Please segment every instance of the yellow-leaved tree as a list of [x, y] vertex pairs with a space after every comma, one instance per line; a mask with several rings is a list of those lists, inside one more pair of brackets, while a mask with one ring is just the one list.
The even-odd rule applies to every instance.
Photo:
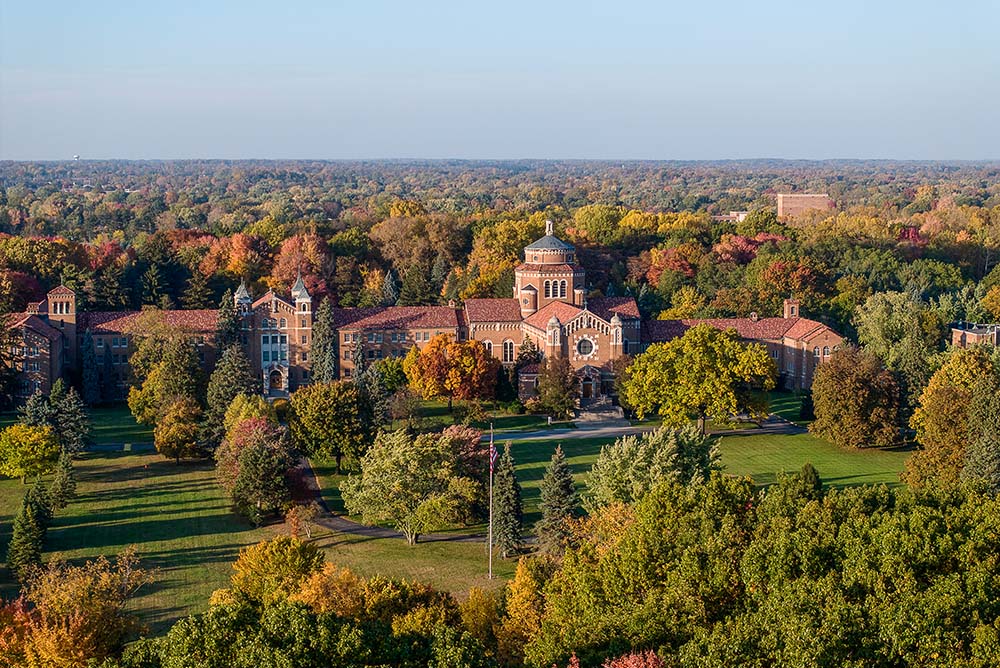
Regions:
[[969, 417], [974, 387], [977, 382], [997, 372], [997, 364], [986, 347], [976, 347], [955, 351], [932, 377], [920, 397], [919, 405], [909, 421], [922, 448], [914, 453], [907, 462], [903, 477], [908, 484], [918, 486], [933, 480], [946, 484], [957, 482], [965, 461], [966, 449], [969, 439]]
[[654, 413], [662, 417], [665, 425], [682, 425], [694, 417], [704, 433], [706, 418], [729, 422], [737, 413], [745, 412], [754, 417], [766, 417], [768, 408], [766, 392], [775, 386], [777, 370], [764, 345], [742, 343], [734, 330], [721, 331], [707, 324], [699, 324], [689, 330], [681, 337], [667, 343], [651, 345], [646, 352], [638, 355], [626, 371], [626, 377], [622, 385], [626, 401], [641, 418]]

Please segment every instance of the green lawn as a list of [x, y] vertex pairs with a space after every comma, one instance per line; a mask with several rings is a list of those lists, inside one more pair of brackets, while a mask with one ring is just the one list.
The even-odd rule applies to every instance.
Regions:
[[[155, 454], [90, 453], [77, 460], [78, 498], [57, 514], [46, 538], [44, 560], [63, 559], [78, 562], [103, 554], [111, 556], [130, 544], [136, 545], [144, 567], [158, 569], [155, 583], [142, 592], [136, 604], [144, 622], [156, 633], [162, 632], [178, 617], [206, 607], [209, 594], [227, 582], [231, 566], [240, 548], [274, 534], [275, 529], [255, 529], [230, 511], [208, 463], [183, 463], [178, 465]], [[10, 519], [24, 490], [18, 481], [0, 481], [0, 497], [5, 501], [1, 530], [5, 549], [10, 529]], [[7, 595], [14, 589], [8, 578], [3, 583]], [[5, 569], [2, 577], [10, 577]]]
[[153, 443], [153, 429], [149, 426], [138, 424], [130, 412], [127, 405], [120, 404], [107, 407], [98, 407], [90, 410], [92, 425], [92, 440], [96, 444]]
[[410, 546], [402, 539], [373, 539], [322, 530], [323, 534], [316, 536], [317, 544], [325, 549], [328, 560], [338, 565], [345, 566], [365, 576], [382, 575], [428, 583], [439, 589], [450, 591], [459, 599], [466, 598], [470, 587], [495, 588], [513, 576], [515, 562], [494, 557], [494, 581], [487, 579], [487, 555], [484, 543], [432, 541]]
[[833, 486], [886, 483], [892, 485], [899, 484], [899, 474], [911, 452], [899, 449], [887, 450], [845, 450], [811, 434], [783, 435], [725, 435], [721, 441], [722, 460], [727, 472], [737, 475], [749, 475], [759, 484], [773, 484], [777, 472], [796, 472], [806, 463], [810, 463], [816, 468], [825, 484]]
[[[216, 482], [210, 462], [175, 464], [155, 454], [93, 452], [85, 455], [76, 461], [79, 497], [65, 509], [58, 512], [46, 539], [44, 560], [63, 559], [78, 563], [102, 554], [111, 556], [130, 544], [136, 545], [144, 567], [157, 569], [154, 583], [141, 592], [134, 607], [153, 634], [163, 634], [178, 617], [206, 609], [211, 591], [226, 586], [240, 548], [286, 531], [283, 524], [255, 529], [231, 511]], [[381, 574], [389, 577], [418, 579], [465, 597], [470, 586], [497, 586], [503, 581], [486, 579], [486, 555], [482, 543], [430, 542], [408, 547], [402, 539], [369, 539], [330, 533], [322, 528], [313, 538], [325, 549], [330, 560], [366, 575]], [[3, 479], [0, 485], [0, 594], [9, 599], [18, 591], [4, 563], [12, 518], [27, 487], [16, 480]], [[495, 571], [502, 579], [511, 577], [514, 563], [495, 561]]]
[[[215, 481], [211, 463], [184, 463], [179, 466], [155, 454], [92, 452], [77, 460], [79, 498], [57, 515], [47, 539], [45, 559], [63, 558], [78, 562], [102, 554], [112, 555], [127, 545], [137, 544], [144, 566], [157, 569], [156, 581], [141, 594], [135, 606], [152, 633], [161, 634], [180, 616], [206, 609], [210, 592], [226, 585], [239, 548], [285, 531], [281, 524], [256, 530], [231, 512]], [[423, 580], [462, 597], [473, 586], [495, 586], [512, 575], [513, 563], [495, 560], [498, 581], [485, 578], [485, 551], [481, 543], [429, 542], [408, 547], [402, 539], [371, 539], [319, 531], [314, 538], [332, 561], [364, 574]], [[908, 451], [845, 451], [811, 435], [752, 434], [723, 436], [721, 447], [726, 472], [736, 475], [750, 475], [759, 484], [770, 484], [778, 471], [795, 471], [810, 461], [829, 486], [880, 483], [896, 484]], [[538, 520], [539, 484], [556, 445], [562, 445], [581, 491], [588, 471], [608, 438], [548, 438], [540, 440], [517, 440], [515, 432], [512, 448], [523, 493], [526, 528]], [[95, 415], [97, 442], [142, 442], [143, 429], [133, 423], [124, 409], [110, 409]], [[16, 480], [0, 480], [0, 561], [4, 560], [11, 520], [27, 487]], [[344, 511], [338, 488], [340, 478], [329, 464], [313, 462], [327, 502], [336, 513]], [[5, 568], [0, 571], [0, 594], [10, 598], [17, 590]], [[483, 529], [479, 527], [454, 529], [459, 532]]]
[[[95, 444], [153, 443], [153, 427], [138, 424], [125, 404], [116, 404], [109, 406], [102, 406], [89, 409], [92, 426], [91, 438]], [[17, 412], [6, 412], [0, 415], [0, 429], [17, 421], [18, 417]]]

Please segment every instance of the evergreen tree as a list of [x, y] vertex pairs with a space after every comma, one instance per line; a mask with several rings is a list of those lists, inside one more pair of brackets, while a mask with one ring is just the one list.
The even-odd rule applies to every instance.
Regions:
[[358, 378], [364, 374], [368, 367], [368, 361], [366, 357], [366, 350], [362, 339], [363, 333], [359, 336], [359, 340], [352, 351], [353, 373], [353, 378]]
[[92, 332], [88, 328], [84, 334], [81, 345], [81, 384], [83, 392], [83, 400], [89, 406], [95, 405], [101, 401], [101, 392], [95, 347]]
[[524, 338], [518, 350], [515, 367], [518, 370], [530, 364], [539, 364], [542, 360], [542, 353], [530, 338]]
[[216, 343], [218, 349], [224, 350], [240, 341], [241, 322], [236, 310], [236, 307], [232, 291], [227, 289], [223, 296], [219, 306], [217, 320]]
[[437, 303], [437, 293], [428, 277], [427, 267], [422, 263], [414, 263], [406, 272], [403, 278], [398, 304], [402, 306], [431, 305]]
[[19, 580], [24, 581], [31, 569], [40, 565], [44, 531], [37, 519], [34, 508], [30, 504], [23, 502], [18, 513], [13, 520], [12, 535], [7, 552], [7, 566]]
[[100, 386], [101, 400], [105, 403], [111, 403], [120, 399], [118, 384], [118, 372], [114, 364], [112, 353], [106, 350], [103, 356], [102, 368]]
[[162, 362], [158, 365], [159, 369], [160, 397], [168, 404], [178, 398], [188, 397], [199, 401], [200, 390], [204, 389], [202, 370], [194, 344], [181, 337], [176, 337], [168, 342], [164, 348]]
[[432, 266], [431, 271], [431, 282], [433, 286], [438, 293], [443, 289], [446, 280], [450, 271], [447, 261], [442, 253], [438, 253]]
[[142, 279], [142, 303], [145, 305], [150, 305], [159, 306], [161, 299], [165, 296], [169, 296], [167, 282], [159, 265], [151, 264], [143, 274]]
[[123, 310], [131, 304], [131, 296], [127, 288], [126, 271], [123, 265], [116, 261], [106, 266], [99, 274], [95, 276], [92, 300], [97, 308], [105, 310]]
[[268, 443], [255, 443], [242, 452], [239, 457], [239, 470], [232, 493], [233, 502], [239, 512], [252, 521], [255, 525], [259, 525], [265, 516], [281, 509], [291, 498], [288, 482], [288, 471], [295, 466], [295, 461], [287, 449]]
[[72, 454], [81, 452], [89, 439], [91, 427], [90, 419], [83, 401], [75, 388], [71, 388], [58, 395], [54, 392], [50, 397], [50, 402], [54, 410], [55, 428], [63, 449]]
[[512, 401], [518, 398], [518, 394], [517, 389], [513, 383], [511, 371], [502, 366], [497, 366], [496, 397], [498, 401]]
[[371, 431], [374, 432], [376, 428], [388, 422], [390, 415], [391, 394], [387, 389], [382, 370], [382, 365], [372, 364], [367, 367], [360, 377], [356, 378], [361, 394], [362, 403], [366, 407], [365, 414], [369, 418]]
[[980, 482], [993, 494], [1000, 493], [1000, 380], [991, 376], [981, 379], [973, 388], [973, 395], [969, 411], [969, 443], [966, 454], [965, 465], [961, 473], [962, 479]]
[[56, 510], [64, 508], [76, 495], [75, 471], [69, 453], [63, 450], [58, 461], [48, 488], [49, 496], [52, 508]]
[[384, 306], [394, 306], [399, 300], [400, 295], [397, 280], [393, 269], [388, 269], [383, 280], [382, 291], [382, 301]]
[[48, 400], [54, 411], [59, 404], [64, 399], [68, 389], [66, 382], [62, 378], [58, 378], [53, 384], [49, 393]]
[[311, 355], [311, 367], [313, 383], [325, 383], [334, 381], [337, 377], [338, 356], [337, 335], [334, 320], [332, 303], [328, 297], [324, 297], [318, 309], [312, 332]]
[[250, 361], [238, 345], [230, 345], [223, 353], [211, 376], [207, 390], [207, 408], [204, 415], [203, 438], [209, 447], [214, 448], [220, 444], [225, 434], [224, 419], [227, 410], [235, 397], [241, 395], [253, 396], [261, 392], [260, 384], [252, 369]]
[[[55, 429], [56, 425], [55, 410], [48, 398], [41, 391], [37, 389], [18, 410], [20, 422], [28, 426], [39, 427], [49, 426]], [[54, 384], [52, 392], [55, 393], [61, 379]]]
[[493, 488], [494, 494], [494, 516], [493, 527], [494, 543], [503, 558], [509, 557], [517, 552], [522, 531], [523, 512], [520, 485], [516, 478], [513, 459], [511, 453], [511, 442], [504, 444], [504, 452], [499, 460], [495, 475]]
[[802, 496], [809, 499], [818, 500], [822, 498], [823, 484], [818, 472], [811, 463], [807, 463], [802, 466], [800, 471], [797, 475], [802, 492]]
[[186, 309], [204, 309], [211, 308], [212, 302], [212, 291], [209, 285], [207, 277], [200, 271], [195, 268], [187, 282], [186, 288], [181, 299], [183, 304]]
[[561, 446], [557, 446], [549, 464], [546, 468], [541, 485], [541, 498], [540, 509], [543, 515], [535, 526], [539, 547], [542, 551], [552, 554], [561, 554], [569, 534], [568, 520], [572, 518], [579, 500], [568, 464]]
[[39, 478], [26, 493], [23, 499], [23, 503], [30, 506], [36, 519], [41, 531], [41, 535], [43, 540], [53, 517], [53, 508], [50, 496], [47, 488]]

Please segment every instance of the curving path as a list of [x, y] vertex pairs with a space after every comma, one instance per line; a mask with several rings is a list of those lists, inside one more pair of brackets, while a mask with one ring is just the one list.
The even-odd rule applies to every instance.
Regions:
[[[338, 532], [375, 539], [386, 538], [404, 539], [401, 533], [389, 528], [361, 524], [342, 516], [334, 515], [323, 499], [319, 482], [308, 460], [302, 457], [298, 466], [303, 469], [306, 483], [325, 513], [315, 520], [316, 524]], [[500, 442], [508, 440], [527, 441], [536, 441], [556, 439], [565, 440], [606, 437], [615, 438], [622, 435], [644, 433], [654, 430], [655, 426], [605, 426], [594, 424], [571, 429], [554, 429], [529, 432], [502, 432], [494, 435], [494, 440]], [[756, 428], [715, 431], [713, 435], [787, 435], [805, 433], [807, 429], [773, 414]], [[483, 533], [465, 534], [450, 534], [432, 533], [420, 535], [420, 542], [485, 542], [487, 536]], [[482, 438], [488, 440], [488, 434]]]

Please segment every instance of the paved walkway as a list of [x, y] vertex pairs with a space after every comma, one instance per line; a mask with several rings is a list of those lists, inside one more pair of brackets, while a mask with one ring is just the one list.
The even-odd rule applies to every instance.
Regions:
[[[584, 423], [574, 429], [554, 429], [530, 431], [511, 431], [495, 433], [493, 438], [500, 443], [509, 440], [528, 441], [557, 440], [571, 440], [583, 438], [616, 438], [623, 435], [644, 433], [654, 430], [656, 426], [642, 425], [622, 426], [594, 423], [589, 425]], [[360, 524], [345, 517], [333, 514], [323, 498], [320, 484], [308, 460], [303, 457], [297, 466], [302, 469], [307, 487], [311, 490], [324, 512], [314, 523], [333, 531], [373, 539], [391, 538], [404, 540], [402, 533], [390, 528]], [[776, 415], [772, 415], [757, 428], [714, 431], [712, 435], [755, 435], [776, 434], [783, 435], [804, 433], [808, 430]], [[432, 533], [419, 536], [419, 542], [485, 542], [487, 536], [482, 533], [459, 534], [455, 533]], [[124, 451], [124, 443], [91, 444], [86, 450], [95, 451]], [[152, 443], [131, 443], [131, 451], [136, 452], [156, 451]], [[487, 433], [482, 440], [490, 439]]]
[[[512, 432], [498, 432], [494, 434], [495, 441], [550, 440], [571, 440], [581, 438], [616, 438], [623, 435], [645, 433], [656, 429], [656, 425], [632, 425], [628, 426], [606, 425], [599, 423], [590, 424], [578, 423], [577, 429], [558, 429]], [[715, 436], [740, 435], [788, 435], [806, 433], [807, 429], [773, 414], [756, 427], [715, 430], [709, 433]], [[482, 438], [488, 440], [488, 434]]]

